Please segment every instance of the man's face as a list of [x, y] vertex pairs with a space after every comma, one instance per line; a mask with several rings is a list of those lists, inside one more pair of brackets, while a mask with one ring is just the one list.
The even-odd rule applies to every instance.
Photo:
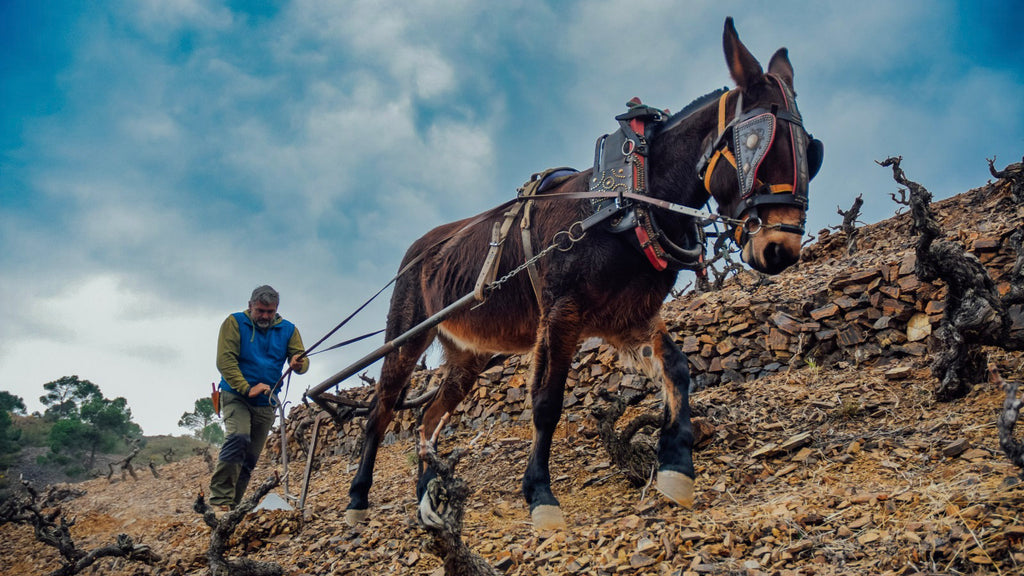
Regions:
[[277, 311], [277, 304], [267, 304], [256, 302], [249, 302], [249, 312], [251, 317], [258, 328], [263, 329], [269, 328], [272, 324], [275, 318]]

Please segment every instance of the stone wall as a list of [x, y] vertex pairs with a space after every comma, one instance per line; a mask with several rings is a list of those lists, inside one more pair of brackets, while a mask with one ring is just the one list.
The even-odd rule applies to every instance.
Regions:
[[[906, 358], [927, 359], [931, 331], [942, 318], [946, 288], [939, 283], [921, 282], [913, 272], [915, 260], [908, 216], [903, 215], [860, 229], [861, 250], [847, 257], [844, 235], [821, 231], [815, 244], [805, 249], [801, 264], [778, 276], [768, 277], [745, 271], [718, 291], [686, 295], [667, 303], [663, 315], [673, 336], [689, 358], [694, 390], [729, 382], [753, 380], [771, 372], [844, 362], [852, 365], [883, 366]], [[1009, 194], [991, 185], [933, 205], [945, 229], [953, 230], [946, 238], [961, 243], [985, 264], [1003, 294], [1009, 289], [1009, 276], [1017, 255], [1006, 240], [1024, 214], [1024, 209], [1006, 202]], [[475, 388], [452, 417], [451, 425], [473, 429], [508, 422], [529, 422], [532, 414], [528, 383], [529, 357], [513, 356], [481, 375]], [[623, 368], [616, 351], [596, 340], [584, 341], [571, 367], [564, 402], [566, 423], [580, 422], [597, 399], [598, 389], [631, 394], [658, 388], [634, 370]], [[308, 438], [314, 416], [322, 421], [318, 453], [351, 456], [358, 450], [364, 417], [350, 420], [339, 431], [329, 416], [312, 405], [293, 408], [288, 423], [298, 457], [298, 437]], [[385, 441], [411, 438], [416, 432], [416, 410], [400, 411]], [[440, 370], [422, 370], [413, 375], [409, 399], [438, 384], [442, 377]], [[371, 386], [344, 390], [345, 395], [368, 402]], [[1011, 310], [1016, 330], [1024, 329], [1024, 316], [1019, 305]]]

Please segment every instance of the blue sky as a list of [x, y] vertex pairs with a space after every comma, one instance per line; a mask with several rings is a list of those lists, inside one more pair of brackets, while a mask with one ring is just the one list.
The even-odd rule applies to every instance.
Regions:
[[[36, 411], [43, 384], [72, 373], [97, 384], [108, 397], [124, 396], [147, 434], [183, 433], [176, 421], [218, 378], [214, 364], [216, 329], [227, 314], [244, 308], [252, 287], [268, 282], [282, 293], [281, 313], [298, 325], [310, 345], [392, 277], [408, 243], [435, 225], [474, 214], [508, 199], [531, 174], [552, 166], [589, 167], [596, 137], [615, 129], [613, 118], [631, 97], [675, 110], [714, 88], [731, 85], [720, 46], [724, 18], [733, 15], [741, 38], [764, 65], [777, 47], [788, 46], [806, 126], [826, 144], [825, 165], [811, 187], [810, 232], [841, 222], [836, 210], [864, 194], [864, 222], [877, 222], [895, 213], [889, 194], [898, 187], [875, 161], [899, 154], [908, 175], [941, 199], [988, 182], [987, 157], [1001, 167], [1024, 156], [1024, 48], [1015, 38], [1023, 9], [1014, 1], [711, 2], [631, 1], [528, 2], [307, 0], [289, 2], [170, 0], [70, 1], [0, 0], [0, 298], [6, 309], [0, 328], [0, 388], [21, 396]], [[379, 339], [314, 357], [310, 374], [293, 380], [289, 401], [381, 343]], [[383, 327], [385, 297], [333, 341]]]

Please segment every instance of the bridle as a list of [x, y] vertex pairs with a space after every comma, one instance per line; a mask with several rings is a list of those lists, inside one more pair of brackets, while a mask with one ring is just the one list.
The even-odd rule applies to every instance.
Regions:
[[[823, 144], [805, 131], [795, 100], [795, 92], [776, 74], [767, 74], [768, 78], [776, 83], [782, 91], [784, 101], [782, 109], [775, 103], [769, 108], [757, 107], [743, 113], [743, 93], [739, 90], [727, 92], [719, 98], [717, 132], [705, 147], [697, 166], [698, 176], [708, 193], [712, 194], [710, 182], [723, 157], [735, 170], [741, 199], [728, 217], [743, 223], [733, 228], [733, 237], [741, 248], [754, 235], [766, 227], [803, 236], [808, 204], [808, 185], [820, 168], [823, 157]], [[789, 131], [792, 151], [793, 180], [785, 183], [765, 183], [757, 177], [758, 169], [774, 143], [776, 134], [780, 128]], [[804, 215], [799, 225], [782, 223], [764, 225], [758, 215], [758, 207], [779, 205], [797, 207]], [[727, 99], [732, 92], [737, 92], [735, 110], [732, 120], [727, 123]]]

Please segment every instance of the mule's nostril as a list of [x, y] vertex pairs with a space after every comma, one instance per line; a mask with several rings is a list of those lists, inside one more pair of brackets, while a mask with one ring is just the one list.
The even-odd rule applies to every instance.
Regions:
[[769, 243], [764, 250], [766, 268], [766, 272], [770, 274], [776, 274], [793, 264], [798, 260], [798, 255], [786, 250], [782, 244], [776, 243]]

